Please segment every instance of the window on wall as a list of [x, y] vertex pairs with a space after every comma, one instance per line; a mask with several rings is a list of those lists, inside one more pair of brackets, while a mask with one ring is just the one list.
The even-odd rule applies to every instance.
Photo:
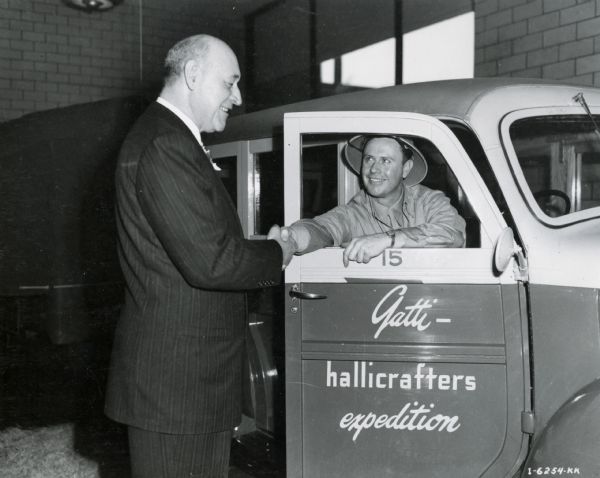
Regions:
[[335, 83], [336, 61], [334, 58], [321, 62], [320, 67], [320, 77], [321, 83], [333, 85]]
[[[473, 11], [464, 11], [467, 7], [461, 2], [454, 7], [429, 1], [427, 5], [431, 12], [427, 14], [422, 12], [423, 8], [416, 9], [414, 5], [404, 10], [403, 32], [401, 45], [394, 36], [385, 39], [320, 62], [320, 84], [337, 87], [362, 88], [376, 88], [395, 85], [397, 77], [401, 75], [403, 84], [447, 79], [470, 78], [474, 77], [475, 45], [475, 15]], [[396, 72], [397, 58], [400, 53], [402, 57], [402, 72]]]
[[384, 87], [394, 85], [396, 73], [395, 69], [396, 47], [396, 38], [391, 38], [345, 54], [341, 56], [341, 81], [342, 85], [372, 88]]
[[363, 47], [342, 55], [337, 58], [326, 60], [320, 63], [321, 83], [328, 84], [338, 83], [344, 86], [371, 88], [376, 88], [394, 85], [396, 76], [396, 38], [388, 38], [388, 39]]
[[468, 12], [418, 29], [407, 33], [403, 35], [402, 62], [402, 84], [446, 79], [469, 78], [474, 77], [474, 51], [475, 17], [474, 12]]

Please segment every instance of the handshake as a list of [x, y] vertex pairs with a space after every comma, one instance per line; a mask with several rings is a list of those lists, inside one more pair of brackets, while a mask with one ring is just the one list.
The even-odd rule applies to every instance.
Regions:
[[[369, 263], [371, 259], [380, 255], [386, 248], [395, 247], [402, 247], [404, 244], [403, 234], [397, 231], [389, 233], [376, 233], [352, 238], [349, 242], [341, 244], [344, 249], [343, 254], [343, 263], [346, 268], [350, 262], [365, 263]], [[311, 235], [305, 228], [293, 226], [289, 227], [281, 227], [277, 225], [273, 225], [268, 234], [267, 238], [277, 241], [282, 249], [283, 253], [283, 270], [289, 263], [293, 255], [298, 253], [302, 254], [308, 250], [314, 250], [314, 242], [311, 242]], [[322, 248], [329, 244], [322, 244]]]
[[300, 250], [298, 244], [296, 236], [293, 230], [287, 227], [281, 227], [277, 225], [273, 225], [270, 229], [267, 238], [274, 240], [280, 245], [283, 253], [283, 261], [282, 270], [289, 264], [293, 255]]

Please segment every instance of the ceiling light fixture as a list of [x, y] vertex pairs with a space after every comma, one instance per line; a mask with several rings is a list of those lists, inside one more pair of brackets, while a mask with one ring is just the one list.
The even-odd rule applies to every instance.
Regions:
[[121, 3], [122, 3], [122, 0], [63, 0], [63, 3], [70, 7], [80, 10], [85, 11], [89, 13], [97, 11], [103, 11], [108, 10]]

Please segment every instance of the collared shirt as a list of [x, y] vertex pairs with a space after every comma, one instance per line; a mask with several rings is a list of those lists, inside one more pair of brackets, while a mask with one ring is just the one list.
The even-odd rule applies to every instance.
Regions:
[[209, 151], [204, 145], [202, 141], [200, 131], [199, 129], [189, 116], [188, 116], [178, 108], [164, 98], [159, 96], [156, 101], [160, 104], [167, 108], [175, 114], [190, 130], [200, 145], [202, 149], [211, 162], [215, 170], [219, 171], [221, 170], [213, 161]]
[[360, 191], [345, 205], [338, 206], [323, 214], [312, 219], [303, 219], [293, 224], [291, 228], [304, 227], [310, 234], [310, 243], [302, 252], [307, 252], [328, 246], [342, 246], [355, 237], [395, 231], [397, 247], [463, 247], [465, 238], [465, 221], [451, 204], [449, 198], [440, 191], [433, 190], [421, 184], [404, 188], [404, 195], [389, 208], [381, 205], [364, 191]]

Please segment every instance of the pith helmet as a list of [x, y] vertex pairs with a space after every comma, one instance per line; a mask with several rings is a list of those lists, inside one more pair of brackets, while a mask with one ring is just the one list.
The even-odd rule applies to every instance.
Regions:
[[406, 178], [404, 178], [404, 185], [411, 186], [420, 183], [425, 177], [427, 173], [427, 163], [423, 155], [412, 143], [398, 135], [377, 135], [370, 134], [368, 135], [357, 135], [348, 140], [343, 150], [344, 156], [348, 165], [360, 177], [363, 152], [364, 148], [368, 141], [375, 138], [390, 138], [397, 141], [404, 153], [408, 158], [413, 160], [413, 166]]

